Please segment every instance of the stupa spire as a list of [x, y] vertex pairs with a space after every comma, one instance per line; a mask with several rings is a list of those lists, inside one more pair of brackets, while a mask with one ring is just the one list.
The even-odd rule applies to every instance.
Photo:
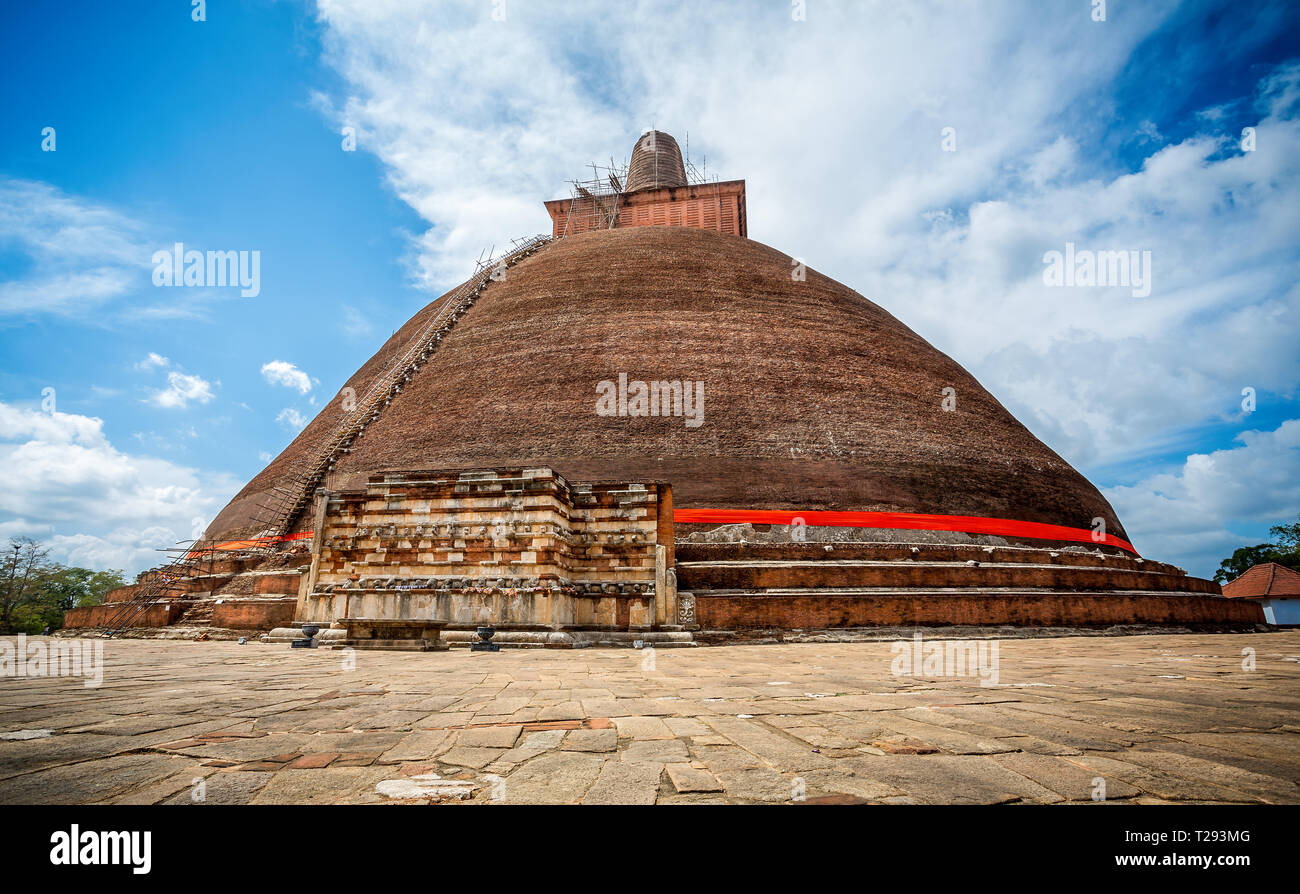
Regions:
[[669, 134], [656, 130], [649, 130], [640, 137], [634, 147], [630, 163], [625, 191], [632, 192], [648, 188], [682, 187], [687, 185], [687, 178], [680, 148], [675, 139]]

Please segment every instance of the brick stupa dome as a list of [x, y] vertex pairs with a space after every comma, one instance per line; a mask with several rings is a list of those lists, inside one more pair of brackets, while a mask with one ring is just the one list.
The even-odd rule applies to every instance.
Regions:
[[745, 180], [706, 180], [684, 165], [673, 138], [655, 131], [639, 140], [629, 164], [574, 183], [571, 196], [545, 202], [553, 232], [522, 241], [411, 317], [349, 380], [297, 437], [221, 511], [197, 545], [176, 562], [110, 594], [108, 604], [69, 611], [67, 626], [270, 629], [266, 641], [312, 645], [308, 624], [336, 646], [434, 651], [446, 642], [483, 651], [494, 647], [677, 646], [855, 633], [851, 628], [951, 626], [1252, 628], [1266, 619], [1258, 600], [1223, 598], [1218, 585], [1137, 555], [1115, 513], [1095, 487], [1022, 425], [961, 366], [863, 295], [748, 237]]
[[[550, 466], [572, 480], [671, 481], [676, 508], [882, 511], [991, 517], [1088, 529], [1100, 517], [1111, 534], [1126, 537], [1113, 509], [1093, 485], [1024, 427], [964, 369], [871, 300], [813, 270], [796, 279], [793, 258], [748, 238], [680, 226], [639, 226], [598, 230], [557, 240], [511, 268], [503, 281], [490, 282], [437, 348], [336, 464], [324, 483], [332, 490], [355, 488], [379, 470]], [[216, 517], [206, 536], [220, 540], [260, 533], [259, 507], [293, 486], [296, 473], [338, 425], [346, 388], [361, 395], [442, 306], [446, 295], [416, 313], [346, 384], [345, 389]], [[684, 380], [704, 382], [703, 424], [689, 428], [681, 417], [625, 417], [597, 415], [598, 384], [622, 375], [631, 380]], [[955, 411], [941, 409], [945, 388], [955, 389]], [[298, 517], [298, 530], [310, 528], [310, 518]]]

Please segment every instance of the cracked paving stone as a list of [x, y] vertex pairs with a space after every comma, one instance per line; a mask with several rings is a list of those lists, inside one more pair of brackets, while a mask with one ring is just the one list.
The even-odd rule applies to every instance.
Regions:
[[216, 773], [206, 779], [203, 800], [196, 800], [188, 787], [162, 802], [169, 805], [237, 805], [250, 803], [252, 799], [270, 780], [274, 774], [270, 772], [252, 772], [239, 771]]
[[632, 741], [622, 751], [619, 756], [621, 761], [633, 763], [655, 763], [659, 764], [676, 763], [689, 763], [690, 758], [687, 746], [682, 740], [660, 740]]
[[474, 769], [480, 769], [496, 760], [504, 753], [505, 749], [477, 747], [456, 746], [439, 756], [437, 760], [445, 764], [467, 767]]
[[616, 751], [617, 745], [617, 732], [612, 729], [577, 729], [569, 732], [560, 746], [562, 751], [594, 752], [599, 753]]
[[746, 802], [777, 803], [789, 802], [793, 800], [795, 792], [793, 781], [769, 768], [718, 771], [717, 777], [727, 795], [733, 799]]
[[549, 752], [528, 761], [505, 778], [505, 798], [501, 801], [492, 803], [521, 804], [578, 803], [600, 775], [605, 760], [596, 755], [578, 752]]
[[396, 762], [427, 759], [436, 756], [451, 745], [453, 733], [448, 730], [417, 730], [406, 735], [395, 745], [383, 753], [380, 759], [385, 762]]
[[646, 763], [629, 763], [611, 760], [605, 763], [600, 775], [582, 799], [582, 804], [618, 804], [651, 805], [655, 803], [659, 792], [663, 765]]
[[619, 738], [642, 740], [664, 740], [676, 738], [676, 734], [669, 728], [665, 721], [657, 717], [631, 716], [633, 717], [619, 717], [613, 719]]
[[688, 764], [667, 764], [666, 768], [670, 781], [678, 793], [700, 793], [719, 792], [723, 790], [723, 786], [713, 774], [706, 770], [696, 768]]
[[522, 726], [516, 726], [485, 727], [473, 728], [460, 731], [457, 735], [456, 745], [462, 747], [474, 747], [507, 749], [512, 748], [522, 732]]
[[120, 754], [79, 764], [52, 767], [39, 772], [0, 781], [0, 804], [35, 804], [39, 794], [41, 803], [66, 804], [91, 803], [107, 799], [136, 787], [159, 781], [195, 764], [192, 759], [174, 755], [160, 754]]

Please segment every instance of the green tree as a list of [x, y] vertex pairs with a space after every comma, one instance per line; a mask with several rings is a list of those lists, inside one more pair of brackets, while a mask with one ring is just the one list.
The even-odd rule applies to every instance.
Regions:
[[1270, 533], [1273, 537], [1274, 542], [1280, 550], [1300, 553], [1300, 516], [1293, 524], [1279, 524], [1270, 528]]
[[1272, 542], [1237, 548], [1229, 558], [1223, 560], [1213, 579], [1221, 584], [1231, 581], [1255, 565], [1272, 562], [1300, 571], [1300, 517], [1296, 523], [1271, 526], [1270, 533], [1273, 538]]
[[48, 559], [47, 549], [29, 537], [12, 540], [0, 563], [0, 633], [38, 633], [48, 628], [62, 627], [64, 613], [72, 607], [101, 604], [109, 590], [125, 583], [122, 571], [114, 569], [99, 571], [77, 567], [64, 566]]
[[99, 571], [78, 567], [55, 566], [48, 571], [38, 586], [45, 593], [48, 600], [62, 611], [75, 607], [90, 606], [102, 604], [108, 591], [126, 583], [122, 571], [115, 569]]
[[0, 633], [15, 632], [15, 613], [32, 598], [36, 584], [50, 568], [52, 564], [48, 558], [48, 551], [38, 542], [28, 537], [12, 538], [0, 564], [0, 618]]

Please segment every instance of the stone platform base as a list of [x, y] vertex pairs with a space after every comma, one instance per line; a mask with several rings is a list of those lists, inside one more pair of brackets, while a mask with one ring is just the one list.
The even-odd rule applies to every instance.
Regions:
[[329, 648], [338, 649], [350, 648], [360, 650], [395, 651], [413, 651], [422, 652], [447, 651], [448, 645], [415, 638], [372, 638], [355, 640], [344, 639], [333, 644]]
[[[113, 639], [147, 639], [189, 641], [235, 641], [242, 637], [254, 642], [263, 635], [251, 630], [203, 626], [172, 625], [163, 627], [135, 626], [121, 628], [113, 634]], [[75, 627], [61, 629], [52, 633], [52, 636], [63, 638], [105, 638], [104, 627]]]
[[[594, 647], [612, 647], [637, 648], [638, 641], [642, 646], [657, 648], [689, 648], [698, 645], [691, 633], [682, 631], [599, 631], [511, 630], [498, 628], [491, 641], [506, 649], [568, 649]], [[438, 638], [438, 647], [434, 649], [419, 647], [412, 636], [361, 639], [349, 636], [348, 631], [340, 626], [320, 630], [314, 639], [319, 648], [364, 648], [426, 651], [451, 649], [466, 649], [479, 638], [475, 629], [442, 629]], [[296, 622], [294, 627], [278, 628], [260, 638], [261, 642], [271, 644], [287, 644], [302, 637], [301, 622]], [[381, 643], [394, 642], [391, 646]]]
[[[161, 598], [128, 618], [123, 617], [124, 607], [140, 593], [141, 584], [129, 584], [109, 591], [105, 604], [72, 608], [64, 614], [64, 628], [93, 632], [116, 626], [119, 637], [128, 630], [139, 631], [141, 636], [159, 636], [159, 630], [177, 629], [162, 638], [193, 639], [203, 635], [190, 633], [191, 628], [208, 632], [208, 639], [227, 638], [220, 631], [238, 631], [235, 636], [256, 634], [291, 622], [294, 618], [304, 555], [299, 551], [289, 550], [275, 555], [244, 553], [206, 556], [171, 581]], [[141, 580], [153, 578], [160, 572], [154, 570], [143, 573]]]
[[1001, 626], [976, 625], [851, 627], [794, 629], [756, 628], [730, 630], [710, 629], [695, 631], [695, 638], [700, 646], [735, 645], [896, 642], [909, 640], [920, 634], [927, 641], [952, 640], [1019, 640], [1070, 637], [1112, 638], [1133, 636], [1266, 633], [1277, 629], [1268, 625], [1249, 624], [1177, 626], [1153, 624], [1119, 624], [1105, 627], [1049, 626], [1032, 627], [1007, 625]]
[[793, 631], [814, 629], [923, 626], [1089, 628], [1110, 628], [1119, 625], [1173, 626], [1193, 630], [1250, 630], [1264, 621], [1262, 610], [1245, 600], [1224, 598], [1215, 582], [1188, 576], [1182, 569], [1132, 556], [1079, 547], [1057, 549], [951, 543], [864, 542], [759, 542], [680, 543], [676, 552], [679, 604], [691, 622], [711, 631]]
[[789, 629], [889, 626], [1111, 627], [1117, 625], [1179, 626], [1194, 630], [1250, 630], [1265, 621], [1258, 606], [1247, 601], [1196, 593], [1142, 592], [1056, 592], [1043, 589], [919, 590], [902, 593], [888, 590], [826, 588], [694, 593], [697, 622], [707, 629]]
[[[262, 643], [279, 644], [287, 644], [303, 637], [300, 622], [295, 622], [295, 626], [274, 628], [268, 633], [261, 635], [257, 640]], [[315, 647], [330, 647], [343, 641], [347, 635], [347, 631], [342, 628], [324, 628], [314, 638]]]
[[[491, 641], [504, 648], [543, 648], [562, 649], [585, 648], [594, 646], [636, 648], [639, 642], [645, 647], [662, 648], [692, 647], [697, 645], [690, 633], [678, 631], [650, 631], [642, 632], [608, 631], [516, 631], [498, 629]], [[479, 638], [474, 630], [448, 630], [443, 633], [443, 638], [451, 648], [467, 648]]]
[[343, 629], [344, 638], [331, 642], [331, 647], [337, 649], [348, 648], [370, 650], [429, 651], [445, 651], [449, 647], [441, 639], [441, 632], [446, 622], [438, 620], [402, 620], [355, 618], [346, 618], [335, 622], [330, 629]]

